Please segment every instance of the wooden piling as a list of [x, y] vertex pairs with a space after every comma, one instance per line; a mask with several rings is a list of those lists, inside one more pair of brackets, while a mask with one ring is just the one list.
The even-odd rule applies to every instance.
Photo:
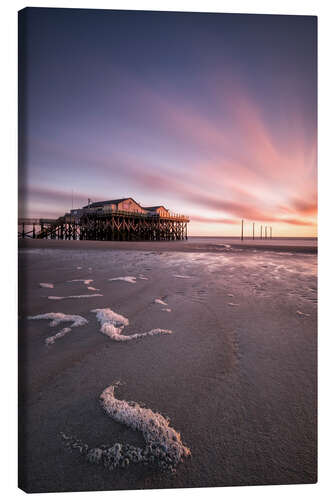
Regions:
[[[188, 217], [181, 215], [176, 216], [172, 215], [163, 216], [137, 213], [112, 212], [108, 213], [94, 212], [89, 212], [78, 217], [64, 216], [57, 219], [19, 219], [19, 229], [22, 229], [18, 234], [19, 238], [29, 237], [47, 239], [76, 240], [97, 240], [108, 241], [112, 240], [121, 241], [130, 241], [149, 240], [153, 241], [164, 240], [172, 240], [172, 241], [188, 239], [188, 230], [187, 226], [189, 221]], [[33, 230], [28, 232], [25, 231], [25, 224], [33, 225]], [[36, 231], [35, 224], [40, 225], [40, 231]]]

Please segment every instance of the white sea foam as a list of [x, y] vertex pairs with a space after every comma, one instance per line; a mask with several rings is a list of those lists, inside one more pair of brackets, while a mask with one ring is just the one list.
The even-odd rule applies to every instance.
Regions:
[[54, 288], [54, 284], [50, 283], [40, 283], [40, 285], [39, 283], [40, 287], [45, 288]]
[[140, 280], [148, 280], [148, 278], [140, 274], [138, 277]]
[[79, 266], [75, 269], [80, 270], [83, 268], [80, 266]]
[[104, 295], [100, 294], [83, 294], [85, 295], [80, 295], [62, 296], [63, 297], [55, 296], [48, 296], [48, 299], [53, 300], [59, 300], [79, 298], [86, 298], [97, 297], [101, 297]]
[[164, 301], [161, 299], [155, 299], [154, 301], [155, 303], [167, 306], [168, 304]]
[[162, 308], [162, 311], [169, 312], [171, 312], [171, 309], [169, 308]]
[[296, 314], [298, 314], [300, 316], [305, 316], [309, 317], [310, 315], [310, 314], [302, 312], [298, 310], [297, 312], [296, 310]]
[[230, 293], [231, 294], [227, 294], [228, 297], [234, 297], [234, 295]]
[[191, 276], [181, 275], [174, 275], [174, 277], [182, 279], [188, 279], [192, 278]]
[[136, 277], [132, 276], [124, 276], [126, 277], [122, 277], [110, 278], [109, 281], [123, 281], [134, 284], [136, 283]]
[[132, 463], [139, 463], [158, 467], [163, 470], [174, 471], [178, 464], [191, 455], [190, 449], [183, 444], [180, 434], [170, 426], [169, 420], [160, 414], [142, 406], [135, 402], [128, 402], [124, 400], [120, 400], [115, 397], [115, 388], [119, 383], [106, 388], [100, 396], [101, 405], [108, 416], [117, 422], [125, 425], [133, 430], [141, 432], [145, 441], [145, 446], [141, 448], [125, 444], [116, 443], [112, 446], [104, 446], [89, 449], [88, 445], [70, 436], [62, 434], [63, 438], [70, 449], [76, 449], [85, 456], [90, 463], [100, 463], [110, 470], [120, 466], [125, 467]]
[[95, 280], [91, 279], [73, 279], [75, 280], [70, 280], [67, 282], [82, 282], [86, 285], [89, 285]]
[[94, 288], [96, 287], [88, 286], [87, 289], [93, 291], [98, 291], [101, 289]]
[[161, 334], [171, 334], [173, 331], [158, 328], [150, 330], [151, 331], [136, 334], [128, 335], [122, 335], [123, 328], [129, 325], [129, 319], [115, 312], [108, 308], [103, 309], [95, 309], [90, 312], [96, 313], [97, 319], [101, 325], [100, 331], [109, 337], [113, 340], [118, 341], [127, 341], [149, 336]]
[[239, 304], [230, 302], [229, 304], [228, 302], [228, 305], [234, 307], [239, 306]]
[[102, 327], [106, 324], [111, 323], [115, 326], [120, 327], [124, 327], [128, 325], [129, 325], [129, 319], [124, 316], [120, 314], [115, 312], [108, 308], [104, 308], [106, 309], [95, 309], [90, 312], [92, 312], [96, 313], [97, 318], [99, 322], [100, 322]]
[[169, 424], [169, 420], [158, 413], [154, 413], [151, 409], [142, 407], [137, 403], [131, 404], [126, 401], [116, 399], [114, 394], [115, 390], [115, 386], [111, 385], [104, 390], [100, 397], [102, 406], [108, 415], [116, 421], [122, 423], [135, 430], [141, 431], [145, 440], [148, 445], [153, 443], [160, 447], [173, 458], [173, 462], [179, 463], [182, 458], [190, 455], [190, 450], [184, 446], [181, 440], [180, 434], [173, 429]]
[[56, 334], [47, 338], [46, 338], [45, 342], [47, 345], [54, 344], [56, 340], [63, 337], [72, 330], [68, 327], [65, 327]]
[[28, 320], [51, 320], [50, 325], [48, 326], [52, 327], [57, 326], [61, 323], [66, 322], [71, 322], [72, 324], [68, 327], [64, 328], [57, 333], [53, 336], [49, 337], [45, 340], [46, 344], [52, 344], [58, 339], [64, 336], [71, 331], [72, 328], [86, 325], [88, 322], [85, 318], [79, 315], [71, 315], [57, 312], [59, 313], [47, 313], [34, 316], [28, 316]]

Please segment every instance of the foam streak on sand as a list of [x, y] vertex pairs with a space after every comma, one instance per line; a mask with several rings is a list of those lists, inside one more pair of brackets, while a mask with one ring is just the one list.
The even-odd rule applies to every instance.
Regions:
[[116, 313], [108, 308], [103, 309], [95, 309], [90, 312], [96, 313], [97, 319], [101, 325], [100, 331], [104, 334], [108, 336], [113, 340], [118, 341], [127, 341], [136, 339], [147, 336], [151, 336], [159, 334], [170, 334], [173, 332], [170, 330], [166, 330], [158, 328], [143, 333], [128, 335], [122, 335], [122, 332], [125, 326], [129, 325], [129, 320], [125, 317], [121, 315]]
[[300, 316], [305, 316], [309, 317], [310, 315], [310, 314], [302, 312], [298, 310], [297, 309], [296, 314], [298, 314]]
[[46, 344], [52, 344], [58, 339], [64, 336], [71, 331], [72, 328], [82, 326], [87, 324], [89, 322], [81, 316], [77, 315], [70, 315], [62, 313], [47, 313], [34, 316], [28, 316], [28, 320], [42, 320], [44, 319], [51, 320], [50, 327], [58, 326], [61, 322], [72, 322], [71, 326], [62, 329], [58, 333], [53, 336], [49, 337], [45, 340]]
[[70, 280], [67, 282], [82, 282], [86, 285], [89, 285], [95, 280], [91, 279], [73, 279], [75, 280]]
[[167, 306], [168, 304], [164, 301], [161, 299], [155, 299], [154, 301], [155, 303]]
[[52, 288], [53, 290], [54, 286], [52, 283], [40, 283], [40, 287], [45, 288]]
[[70, 327], [65, 327], [56, 334], [53, 336], [46, 338], [45, 342], [47, 345], [52, 344], [54, 344], [56, 340], [63, 337], [72, 330], [71, 329]]
[[60, 300], [67, 299], [82, 298], [99, 297], [104, 296], [101, 294], [89, 294], [87, 295], [75, 295], [59, 297], [57, 296], [48, 296], [48, 299], [53, 300]]
[[109, 281], [123, 281], [134, 284], [136, 283], [136, 277], [132, 276], [124, 276], [126, 277], [122, 277], [110, 278]]
[[75, 280], [70, 280], [67, 282], [82, 282], [86, 285], [88, 290], [93, 291], [97, 291], [101, 290], [92, 286], [88, 286], [95, 280], [91, 279], [73, 279]]
[[185, 446], [182, 442], [180, 434], [169, 425], [169, 420], [148, 408], [143, 408], [137, 403], [117, 399], [114, 394], [116, 385], [111, 385], [104, 390], [100, 396], [102, 408], [112, 419], [142, 433], [146, 444], [144, 448], [117, 443], [110, 447], [106, 446], [89, 449], [88, 445], [70, 436], [61, 435], [70, 449], [78, 449], [82, 455], [86, 455], [87, 460], [92, 463], [100, 463], [110, 470], [120, 466], [125, 467], [132, 463], [141, 463], [158, 467], [163, 470], [174, 471], [178, 464], [191, 455], [190, 449]]

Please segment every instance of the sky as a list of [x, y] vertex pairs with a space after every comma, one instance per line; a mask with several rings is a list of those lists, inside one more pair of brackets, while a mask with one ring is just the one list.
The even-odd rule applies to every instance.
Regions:
[[258, 232], [260, 225], [272, 226], [274, 236], [317, 236], [317, 21], [311, 16], [244, 15], [28, 8], [19, 13], [19, 215], [27, 217], [59, 217], [71, 209], [86, 205], [88, 198], [96, 201], [130, 196], [144, 206], [164, 205], [173, 212], [190, 216], [189, 234], [212, 236], [239, 235], [241, 218], [245, 220], [245, 231], [251, 234], [253, 221]]

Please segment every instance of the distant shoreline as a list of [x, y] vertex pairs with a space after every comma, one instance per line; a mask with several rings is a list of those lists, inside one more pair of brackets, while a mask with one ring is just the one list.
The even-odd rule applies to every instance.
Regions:
[[138, 251], [190, 252], [206, 252], [219, 253], [228, 250], [259, 250], [287, 252], [317, 254], [317, 239], [308, 238], [290, 239], [254, 240], [250, 239], [246, 239], [241, 242], [239, 238], [199, 237], [193, 237], [185, 241], [105, 241], [83, 240], [68, 240], [22, 239], [18, 241], [18, 245], [19, 249], [60, 249], [83, 250], [115, 250]]

